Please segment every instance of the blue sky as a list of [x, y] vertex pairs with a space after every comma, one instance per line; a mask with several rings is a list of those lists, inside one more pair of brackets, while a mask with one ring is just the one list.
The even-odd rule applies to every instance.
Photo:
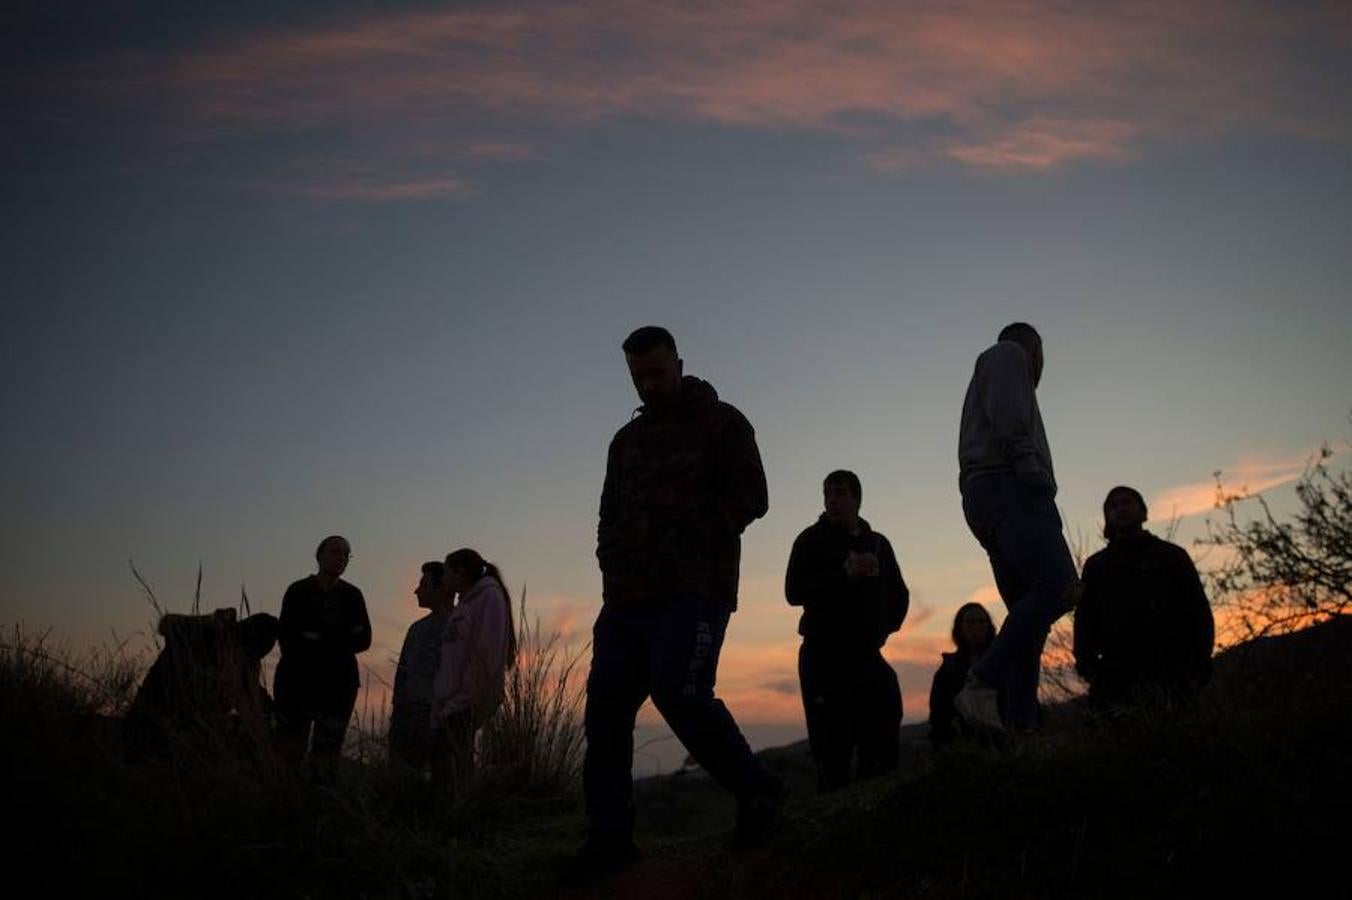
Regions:
[[411, 619], [417, 563], [467, 544], [496, 560], [544, 618], [583, 637], [599, 601], [592, 542], [606, 443], [636, 404], [617, 345], [634, 326], [659, 322], [675, 332], [689, 371], [707, 378], [755, 424], [771, 483], [771, 513], [746, 534], [743, 604], [730, 632], [721, 681], [736, 714], [791, 731], [801, 715], [792, 689], [795, 617], [778, 594], [789, 543], [817, 514], [821, 475], [843, 465], [864, 478], [864, 514], [892, 538], [917, 599], [910, 622], [890, 646], [915, 721], [953, 610], [991, 581], [957, 507], [956, 420], [972, 360], [1010, 319], [1031, 320], [1045, 336], [1049, 364], [1040, 394], [1069, 522], [1092, 532], [1105, 489], [1122, 481], [1187, 512], [1179, 536], [1196, 535], [1214, 469], [1281, 493], [1314, 446], [1347, 433], [1352, 222], [1347, 11], [1336, 4], [1147, 4], [1079, 10], [1052, 3], [834, 6], [746, 1], [722, 5], [342, 5], [326, 11], [244, 4], [222, 13], [175, 13], [133, 2], [94, 11], [44, 3], [14, 12], [6, 106], [16, 127], [0, 144], [7, 210], [0, 256], [6, 283], [0, 542], [1, 620], [51, 628], [76, 644], [143, 627], [149, 614], [125, 565], [132, 557], [171, 604], [186, 604], [201, 559], [208, 604], [232, 604], [244, 582], [256, 608], [275, 609], [286, 583], [309, 572], [314, 542], [336, 530], [355, 545], [350, 579], [365, 590], [378, 630], [368, 661], [379, 672]]

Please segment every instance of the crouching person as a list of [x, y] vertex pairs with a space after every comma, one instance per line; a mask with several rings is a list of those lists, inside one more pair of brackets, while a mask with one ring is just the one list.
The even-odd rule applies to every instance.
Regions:
[[786, 599], [791, 605], [804, 607], [798, 631], [804, 637], [799, 656], [799, 673], [811, 751], [818, 770], [818, 787], [822, 792], [841, 788], [849, 782], [854, 754], [858, 753], [858, 776], [864, 778], [885, 774], [897, 768], [902, 702], [896, 674], [880, 652], [888, 637], [899, 629], [908, 610], [909, 594], [890, 542], [859, 516], [862, 490], [858, 476], [840, 469], [827, 475], [823, 487], [825, 512], [794, 541], [786, 576]]
[[1113, 487], [1104, 501], [1104, 535], [1109, 545], [1085, 561], [1083, 576], [1084, 594], [1074, 619], [1074, 652], [1077, 671], [1089, 683], [1091, 706], [1100, 711], [1148, 700], [1175, 700], [1193, 697], [1209, 680], [1214, 639], [1214, 618], [1195, 565], [1185, 550], [1144, 530], [1148, 510], [1141, 494], [1128, 486]]
[[459, 597], [451, 611], [442, 636], [439, 665], [434, 677], [431, 714], [432, 736], [432, 767], [434, 778], [458, 789], [464, 786], [474, 773], [474, 740], [476, 732], [492, 717], [503, 701], [506, 671], [515, 665], [516, 639], [510, 596], [495, 565], [486, 562], [478, 552], [465, 547], [446, 556], [443, 589], [447, 597]]
[[932, 681], [929, 701], [930, 711], [930, 740], [936, 748], [949, 743], [959, 734], [959, 720], [954, 701], [966, 683], [969, 670], [984, 654], [996, 638], [996, 630], [990, 615], [980, 603], [970, 602], [960, 607], [954, 618], [951, 635], [956, 650], [942, 654], [942, 662]]
[[131, 760], [162, 759], [183, 743], [198, 749], [222, 750], [259, 763], [271, 760], [269, 720], [273, 704], [260, 680], [261, 661], [277, 642], [278, 620], [263, 612], [238, 621], [235, 609], [224, 608], [207, 615], [165, 614], [157, 627], [165, 643], [137, 692], [126, 716], [127, 753]]

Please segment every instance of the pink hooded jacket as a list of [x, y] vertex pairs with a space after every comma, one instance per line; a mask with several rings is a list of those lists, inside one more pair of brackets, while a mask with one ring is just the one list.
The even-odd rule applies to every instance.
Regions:
[[481, 577], [460, 599], [452, 611], [442, 637], [440, 663], [433, 682], [432, 723], [434, 728], [452, 714], [472, 709], [479, 724], [490, 717], [502, 703], [510, 643], [507, 597], [496, 577]]

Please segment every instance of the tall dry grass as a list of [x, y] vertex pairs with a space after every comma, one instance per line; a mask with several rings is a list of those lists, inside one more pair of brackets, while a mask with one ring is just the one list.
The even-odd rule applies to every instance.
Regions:
[[518, 616], [516, 665], [507, 672], [504, 700], [496, 715], [486, 724], [478, 741], [482, 769], [506, 775], [535, 793], [562, 794], [575, 788], [580, 774], [584, 741], [581, 712], [585, 691], [580, 665], [587, 649], [568, 646], [559, 630], [545, 631], [538, 617], [527, 615], [526, 591], [523, 587]]

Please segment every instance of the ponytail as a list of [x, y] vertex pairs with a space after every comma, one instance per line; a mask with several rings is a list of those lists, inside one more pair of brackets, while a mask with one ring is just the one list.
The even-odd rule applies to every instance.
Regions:
[[512, 598], [497, 566], [485, 560], [477, 551], [467, 548], [462, 548], [447, 555], [445, 562], [446, 568], [453, 568], [466, 573], [476, 582], [485, 577], [491, 577], [499, 584], [504, 600], [507, 623], [507, 631], [508, 643], [506, 661], [506, 667], [510, 669], [515, 667], [518, 650], [516, 628], [514, 619]]

